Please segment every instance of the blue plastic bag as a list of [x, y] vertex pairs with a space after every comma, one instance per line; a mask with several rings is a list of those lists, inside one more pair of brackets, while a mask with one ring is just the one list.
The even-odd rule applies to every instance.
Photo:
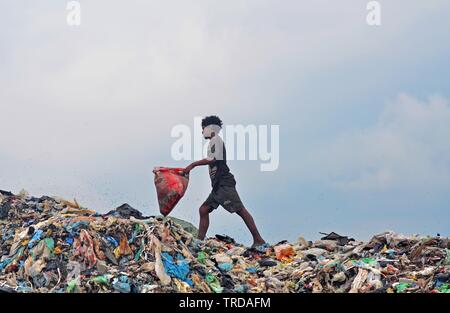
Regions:
[[166, 252], [161, 253], [161, 254], [166, 273], [170, 276], [183, 280], [191, 286], [193, 285], [193, 282], [187, 277], [190, 271], [189, 265], [185, 259], [180, 255], [177, 256], [177, 261], [175, 262], [172, 256]]

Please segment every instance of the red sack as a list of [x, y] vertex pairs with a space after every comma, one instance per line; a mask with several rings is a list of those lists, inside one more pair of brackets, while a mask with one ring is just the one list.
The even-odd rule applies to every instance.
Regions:
[[155, 175], [154, 181], [156, 188], [160, 211], [162, 215], [167, 216], [172, 210], [178, 202], [184, 195], [188, 185], [189, 176], [184, 174], [184, 168], [173, 168], [157, 167], [152, 171]]

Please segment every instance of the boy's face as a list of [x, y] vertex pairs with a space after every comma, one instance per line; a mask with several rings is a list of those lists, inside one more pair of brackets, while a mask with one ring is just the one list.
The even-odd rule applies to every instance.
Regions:
[[205, 139], [210, 139], [210, 134], [208, 138], [207, 130], [206, 132], [205, 129], [207, 127], [203, 127], [202, 129], [202, 133]]
[[210, 139], [214, 136], [218, 134], [220, 130], [220, 126], [214, 125], [209, 125], [205, 127], [203, 127], [202, 133], [205, 139]]

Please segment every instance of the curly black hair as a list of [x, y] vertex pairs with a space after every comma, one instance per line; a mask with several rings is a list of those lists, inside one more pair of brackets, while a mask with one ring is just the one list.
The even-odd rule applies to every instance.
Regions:
[[221, 127], [222, 127], [222, 123], [223, 124], [221, 120], [218, 116], [212, 115], [213, 116], [208, 116], [202, 119], [202, 128], [204, 128], [210, 125], [217, 125]]

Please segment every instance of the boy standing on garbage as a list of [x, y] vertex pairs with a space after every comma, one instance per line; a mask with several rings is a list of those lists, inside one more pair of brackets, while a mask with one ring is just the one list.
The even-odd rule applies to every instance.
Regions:
[[199, 209], [200, 217], [199, 231], [198, 238], [204, 240], [209, 224], [209, 214], [220, 205], [226, 209], [229, 213], [237, 213], [243, 220], [247, 226], [253, 237], [253, 247], [255, 248], [266, 244], [259, 233], [252, 216], [242, 203], [235, 187], [236, 182], [227, 165], [226, 158], [226, 151], [224, 143], [219, 134], [222, 124], [220, 118], [216, 116], [207, 116], [202, 121], [203, 137], [209, 141], [207, 158], [192, 163], [183, 170], [187, 174], [194, 168], [198, 166], [208, 165], [212, 186], [212, 191], [206, 200]]

